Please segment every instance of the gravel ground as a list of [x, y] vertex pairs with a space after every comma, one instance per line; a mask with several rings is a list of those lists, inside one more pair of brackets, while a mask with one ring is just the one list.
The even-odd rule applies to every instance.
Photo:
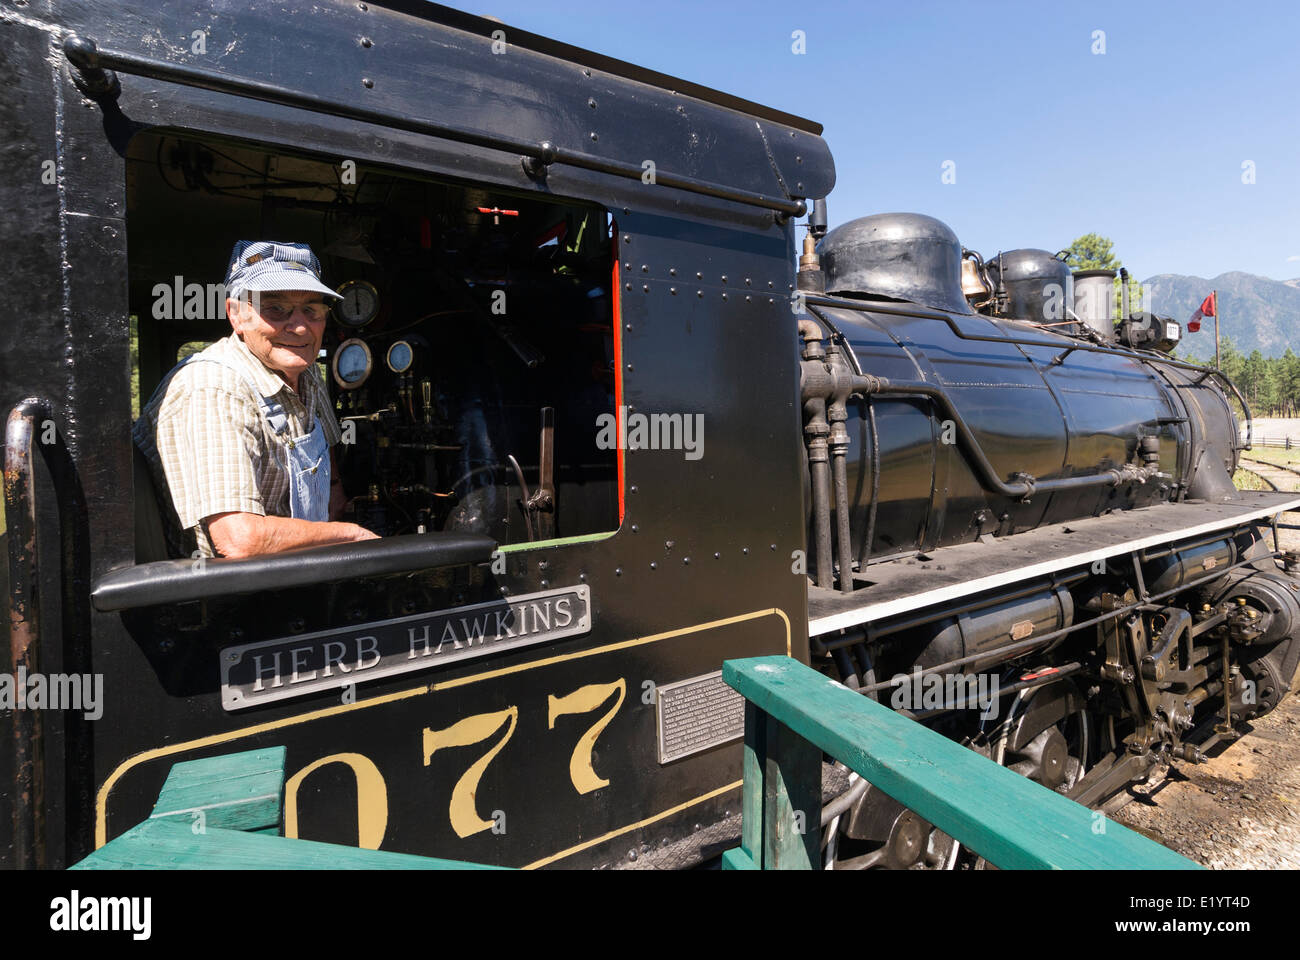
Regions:
[[1248, 734], [1225, 748], [1216, 748], [1203, 764], [1180, 763], [1150, 796], [1137, 798], [1111, 817], [1207, 867], [1217, 869], [1300, 868], [1300, 695], [1293, 692], [1270, 714], [1250, 724]]
[[[1161, 786], [1147, 797], [1138, 797], [1110, 816], [1120, 823], [1137, 830], [1211, 869], [1300, 869], [1300, 693], [1292, 691], [1272, 713], [1248, 725], [1246, 735], [1225, 747], [1216, 747], [1203, 764], [1180, 763]], [[1286, 491], [1300, 489], [1300, 476], [1247, 463]], [[1300, 550], [1300, 530], [1280, 530], [1282, 549]], [[1283, 462], [1283, 451], [1253, 452], [1246, 456]], [[1300, 525], [1300, 514], [1283, 514], [1282, 522]]]

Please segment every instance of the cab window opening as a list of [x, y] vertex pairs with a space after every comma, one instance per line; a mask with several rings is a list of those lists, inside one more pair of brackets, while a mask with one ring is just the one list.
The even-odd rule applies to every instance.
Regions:
[[309, 243], [321, 260], [323, 280], [342, 295], [328, 319], [317, 370], [325, 381], [344, 439], [334, 450], [349, 506], [346, 518], [382, 536], [445, 531], [482, 533], [507, 546], [611, 533], [620, 526], [621, 455], [598, 446], [599, 418], [617, 414], [618, 380], [611, 215], [599, 205], [510, 193], [487, 185], [433, 180], [408, 172], [268, 151], [251, 144], [149, 131], [136, 136], [127, 155], [128, 235], [134, 417], [175, 363], [230, 334], [221, 282], [235, 239]]

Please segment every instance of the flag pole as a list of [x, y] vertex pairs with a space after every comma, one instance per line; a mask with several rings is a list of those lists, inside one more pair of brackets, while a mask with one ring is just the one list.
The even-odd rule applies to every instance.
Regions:
[[1217, 290], [1213, 290], [1212, 294], [1214, 306], [1215, 326], [1216, 358], [1215, 369], [1221, 369], [1219, 339], [1219, 307], [1217, 297]]

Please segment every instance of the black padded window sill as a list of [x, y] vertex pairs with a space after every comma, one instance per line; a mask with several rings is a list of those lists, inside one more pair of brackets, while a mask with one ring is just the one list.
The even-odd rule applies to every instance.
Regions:
[[95, 609], [106, 612], [224, 597], [334, 581], [488, 562], [498, 545], [492, 538], [477, 534], [437, 533], [396, 536], [360, 542], [312, 547], [244, 559], [205, 559], [200, 566], [195, 559], [168, 560], [132, 566], [106, 574], [94, 583], [91, 595]]

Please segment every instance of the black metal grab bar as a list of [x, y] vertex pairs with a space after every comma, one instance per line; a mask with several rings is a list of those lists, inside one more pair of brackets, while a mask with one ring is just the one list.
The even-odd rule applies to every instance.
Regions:
[[[36, 673], [38, 668], [41, 635], [38, 596], [39, 578], [32, 442], [36, 424], [50, 419], [50, 405], [45, 401], [29, 397], [15, 406], [8, 417], [5, 434], [4, 475], [5, 512], [8, 536], [10, 595], [8, 667], [17, 685], [19, 673]], [[13, 824], [15, 866], [20, 869], [41, 868], [45, 866], [44, 763], [41, 711], [16, 708], [12, 713], [14, 761]]]
[[[19, 668], [32, 675], [42, 669], [43, 643], [40, 597], [41, 576], [34, 448], [39, 448], [53, 487], [58, 515], [62, 671], [73, 674], [89, 673], [91, 666], [89, 612], [87, 592], [90, 563], [86, 506], [74, 463], [47, 400], [29, 397], [13, 407], [5, 429], [4, 484], [10, 579], [10, 638], [7, 663], [17, 682]], [[13, 710], [14, 785], [13, 829], [16, 867], [39, 868], [47, 864], [42, 711], [34, 709]], [[81, 712], [62, 713], [63, 768], [68, 802], [64, 808], [64, 859], [70, 863], [85, 856], [92, 801], [93, 761], [89, 722]]]

